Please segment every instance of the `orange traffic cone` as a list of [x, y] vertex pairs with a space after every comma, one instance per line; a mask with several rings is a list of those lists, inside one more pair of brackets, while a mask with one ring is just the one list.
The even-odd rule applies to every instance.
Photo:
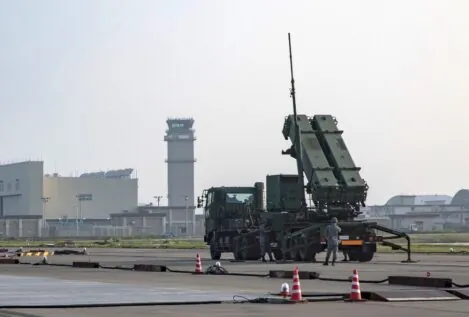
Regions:
[[360, 287], [359, 280], [358, 272], [355, 268], [353, 271], [352, 280], [352, 282], [350, 296], [346, 301], [353, 302], [362, 302], [367, 300], [363, 299], [362, 300]]
[[200, 274], [204, 272], [202, 270], [202, 265], [200, 256], [198, 253], [196, 256], [196, 263], [195, 272], [196, 274]]
[[297, 265], [293, 271], [293, 280], [291, 292], [291, 298], [289, 298], [293, 301], [302, 301], [302, 295], [300, 282], [299, 277], [299, 272], [298, 267]]

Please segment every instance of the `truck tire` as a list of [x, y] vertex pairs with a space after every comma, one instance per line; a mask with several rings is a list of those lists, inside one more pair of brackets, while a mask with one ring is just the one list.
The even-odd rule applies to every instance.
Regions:
[[242, 260], [249, 261], [255, 261], [260, 259], [260, 248], [254, 235], [247, 235], [242, 238], [242, 242], [241, 246], [242, 250], [241, 255], [242, 253]]
[[234, 260], [239, 261], [243, 260], [242, 257], [242, 255], [240, 251], [240, 245], [239, 247], [240, 242], [240, 238], [236, 237], [235, 239], [234, 237], [232, 244], [233, 256]]
[[220, 260], [221, 256], [221, 252], [217, 251], [215, 246], [213, 245], [210, 246], [210, 251], [211, 259], [214, 260]]
[[236, 250], [232, 252], [234, 253], [233, 254], [234, 260], [238, 261], [242, 261], [242, 257], [241, 253], [237, 250]]
[[373, 259], [374, 255], [374, 252], [370, 250], [364, 250], [359, 254], [358, 261], [361, 262], [369, 262]]
[[279, 261], [283, 260], [283, 254], [281, 250], [279, 249], [276, 249], [272, 250], [272, 252], [275, 258], [275, 260]]
[[347, 252], [349, 257], [349, 261], [369, 262], [373, 259], [374, 255], [375, 252], [373, 250], [363, 249], [359, 249], [355, 250], [351, 250]]
[[348, 254], [349, 261], [358, 261], [359, 256], [358, 252], [357, 252], [354, 250], [349, 250], [351, 251], [347, 251], [347, 256]]
[[316, 253], [314, 251], [314, 247], [313, 249], [312, 245], [307, 245], [300, 250], [301, 257], [301, 261], [306, 262], [315, 262], [315, 257]]

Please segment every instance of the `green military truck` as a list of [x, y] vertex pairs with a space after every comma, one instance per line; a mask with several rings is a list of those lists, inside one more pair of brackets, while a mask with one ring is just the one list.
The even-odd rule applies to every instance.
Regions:
[[[255, 183], [253, 187], [213, 187], [205, 190], [198, 200], [198, 206], [205, 209], [205, 241], [210, 247], [212, 259], [219, 259], [223, 253], [231, 252], [236, 260], [256, 260], [260, 258], [259, 227], [262, 222], [268, 225], [272, 250], [277, 260], [314, 261], [316, 254], [325, 250], [327, 244], [323, 237], [323, 232], [332, 217], [336, 217], [342, 229], [339, 248], [348, 253], [351, 261], [368, 262], [372, 259], [379, 244], [406, 251], [410, 262], [410, 239], [407, 234], [383, 227], [376, 223], [357, 220], [361, 208], [365, 206], [368, 188], [366, 181], [360, 176], [360, 169], [355, 163], [342, 137], [343, 131], [339, 130], [337, 120], [330, 114], [309, 116], [296, 113], [295, 89], [290, 45], [291, 85], [291, 96], [293, 100], [293, 113], [285, 118], [282, 131], [284, 138], [292, 143], [291, 147], [281, 153], [295, 159], [298, 171], [297, 175], [267, 175], [266, 180], [266, 190], [261, 182]], [[389, 241], [398, 238], [406, 238], [407, 248]], [[385, 237], [376, 234], [381, 231], [390, 235]]]

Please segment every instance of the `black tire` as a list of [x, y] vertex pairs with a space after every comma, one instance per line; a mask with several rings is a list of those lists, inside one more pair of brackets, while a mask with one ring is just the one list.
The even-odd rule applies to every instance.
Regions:
[[369, 262], [373, 259], [374, 255], [375, 252], [371, 250], [365, 250], [351, 250], [348, 252], [349, 260], [352, 261], [365, 262]]
[[358, 253], [361, 251], [357, 250], [350, 250], [346, 252], [348, 256], [349, 261], [358, 261], [359, 259], [360, 254]]
[[249, 260], [249, 250], [246, 246], [250, 245], [249, 244], [249, 242], [247, 236], [243, 236], [241, 240], [240, 246], [241, 252], [240, 251], [241, 259], [241, 260], [245, 261]]
[[296, 251], [292, 253], [292, 256], [295, 262], [301, 262], [303, 261], [302, 254], [300, 251], [301, 250], [296, 250]]
[[221, 256], [221, 252], [217, 251], [215, 247], [212, 244], [210, 247], [210, 251], [211, 259], [214, 260], [220, 260]]
[[369, 250], [364, 250], [366, 251], [362, 251], [359, 255], [358, 261], [361, 262], [369, 262], [373, 259], [374, 255], [374, 252]]
[[307, 245], [301, 250], [300, 250], [302, 261], [307, 262], [313, 262], [314, 257], [315, 259], [315, 254], [311, 246]]
[[233, 250], [233, 254], [234, 260], [238, 261], [242, 260], [242, 255], [240, 251], [240, 245], [239, 247], [240, 241], [240, 239], [236, 238], [235, 238], [233, 242], [232, 248]]
[[249, 261], [256, 261], [260, 259], [261, 255], [260, 250], [261, 252], [260, 247], [257, 242], [256, 236], [252, 235], [248, 235], [244, 237], [243, 238], [243, 248], [244, 246], [243, 253], [243, 259]]
[[275, 260], [279, 261], [283, 260], [283, 254], [281, 250], [279, 249], [276, 249], [272, 250], [272, 252], [275, 258]]

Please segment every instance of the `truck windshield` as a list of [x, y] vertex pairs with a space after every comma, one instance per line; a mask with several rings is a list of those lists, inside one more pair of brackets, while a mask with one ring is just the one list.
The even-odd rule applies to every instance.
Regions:
[[254, 195], [250, 193], [226, 193], [225, 216], [228, 218], [233, 218], [237, 219], [245, 217], [247, 209], [246, 208], [247, 205], [251, 205], [253, 203]]
[[227, 197], [226, 202], [229, 204], [239, 204], [252, 203], [253, 201], [253, 194], [249, 193], [227, 193]]

